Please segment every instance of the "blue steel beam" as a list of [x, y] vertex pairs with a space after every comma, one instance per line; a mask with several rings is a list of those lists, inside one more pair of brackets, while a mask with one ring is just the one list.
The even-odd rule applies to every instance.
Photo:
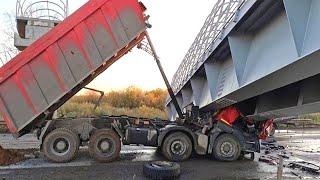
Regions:
[[[320, 85], [316, 80], [320, 79], [320, 64], [318, 60], [320, 56], [320, 36], [318, 36], [318, 30], [320, 26], [320, 0], [289, 0], [277, 1], [261, 0], [257, 1], [249, 0], [246, 1], [230, 1], [230, 7], [235, 4], [236, 9], [222, 8], [221, 4], [216, 5], [206, 22], [211, 24], [205, 24], [187, 54], [174, 77], [172, 85], [177, 95], [181, 94], [183, 107], [192, 103], [198, 106], [203, 110], [219, 109], [227, 106], [234, 105], [241, 107], [248, 115], [275, 115], [280, 116], [295, 115], [301, 113], [320, 112]], [[211, 21], [209, 19], [220, 19], [219, 13], [227, 16], [225, 23], [219, 31], [210, 32], [217, 38], [210, 39], [207, 31], [211, 31], [215, 20]], [[174, 110], [170, 114], [173, 120], [176, 115]], [[166, 105], [171, 107], [169, 98]], [[200, 47], [205, 49], [200, 50], [194, 47]], [[225, 5], [229, 2], [224, 1]]]

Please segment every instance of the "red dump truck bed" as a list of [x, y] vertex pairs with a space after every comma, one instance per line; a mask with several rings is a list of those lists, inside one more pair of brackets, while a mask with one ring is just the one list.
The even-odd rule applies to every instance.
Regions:
[[38, 40], [0, 69], [0, 110], [10, 131], [17, 134], [31, 130], [34, 125], [42, 121], [49, 114], [58, 108], [117, 60], [143, 39], [146, 26], [143, 13], [144, 9], [137, 0], [91, 0], [83, 6], [64, 21]]

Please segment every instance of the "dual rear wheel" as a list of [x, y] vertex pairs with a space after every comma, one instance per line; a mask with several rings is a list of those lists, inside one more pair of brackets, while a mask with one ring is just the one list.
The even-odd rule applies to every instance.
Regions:
[[[185, 134], [181, 132], [175, 132], [166, 137], [161, 148], [162, 148], [162, 153], [168, 160], [173, 161], [184, 161], [190, 158], [192, 153], [193, 145], [190, 137]], [[240, 158], [241, 152], [240, 142], [234, 135], [225, 133], [227, 134], [221, 134], [215, 141], [213, 150], [212, 154], [215, 159], [221, 161], [234, 161]]]
[[[63, 163], [72, 161], [76, 157], [79, 150], [80, 143], [80, 139], [78, 135], [73, 131], [69, 129], [64, 128], [60, 128], [54, 130], [48, 134], [45, 138], [43, 143], [42, 150], [47, 159], [54, 162], [59, 163]], [[89, 142], [89, 152], [92, 157], [96, 160], [100, 162], [110, 162], [116, 160], [119, 156], [121, 148], [121, 142], [119, 137], [113, 130], [109, 129], [101, 129], [95, 131], [91, 136]]]

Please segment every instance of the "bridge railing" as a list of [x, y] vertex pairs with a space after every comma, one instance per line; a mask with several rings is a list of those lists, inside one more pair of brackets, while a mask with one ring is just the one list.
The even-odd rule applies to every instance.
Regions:
[[174, 91], [176, 93], [186, 84], [193, 74], [199, 67], [199, 64], [205, 60], [203, 57], [204, 53], [207, 51], [211, 44], [219, 38], [223, 32], [224, 28], [230, 23], [235, 16], [237, 12], [242, 6], [246, 0], [218, 0], [213, 9], [205, 21], [203, 26], [197, 36], [195, 40], [188, 51], [174, 76], [171, 84]]

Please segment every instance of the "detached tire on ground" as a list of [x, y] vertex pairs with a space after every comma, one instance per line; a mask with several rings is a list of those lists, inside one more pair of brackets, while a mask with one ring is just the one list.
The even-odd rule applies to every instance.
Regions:
[[238, 140], [234, 135], [230, 134], [221, 134], [216, 140], [213, 147], [213, 155], [216, 160], [223, 161], [234, 161], [239, 159], [241, 152], [240, 144]]
[[145, 164], [144, 163], [143, 171], [144, 175], [152, 179], [157, 179], [161, 180], [166, 179], [173, 179], [179, 177], [181, 172], [179, 164], [174, 162], [156, 161], [154, 162], [149, 162]]
[[58, 163], [62, 163], [69, 162], [75, 158], [77, 154], [79, 149], [80, 141], [79, 137], [76, 133], [69, 129], [64, 128], [60, 128], [54, 130], [47, 135], [43, 141], [42, 150], [46, 158], [51, 161]]
[[167, 137], [165, 139], [162, 146], [162, 153], [168, 160], [173, 161], [184, 161], [190, 158], [192, 151], [193, 148], [192, 143], [189, 137], [185, 134], [181, 132], [177, 132], [171, 134]]
[[92, 157], [97, 161], [106, 163], [107, 162], [111, 162], [119, 158], [121, 147], [121, 143], [120, 138], [113, 130], [109, 129], [101, 129], [96, 131], [95, 131], [93, 135], [90, 137], [89, 144], [89, 152]]

